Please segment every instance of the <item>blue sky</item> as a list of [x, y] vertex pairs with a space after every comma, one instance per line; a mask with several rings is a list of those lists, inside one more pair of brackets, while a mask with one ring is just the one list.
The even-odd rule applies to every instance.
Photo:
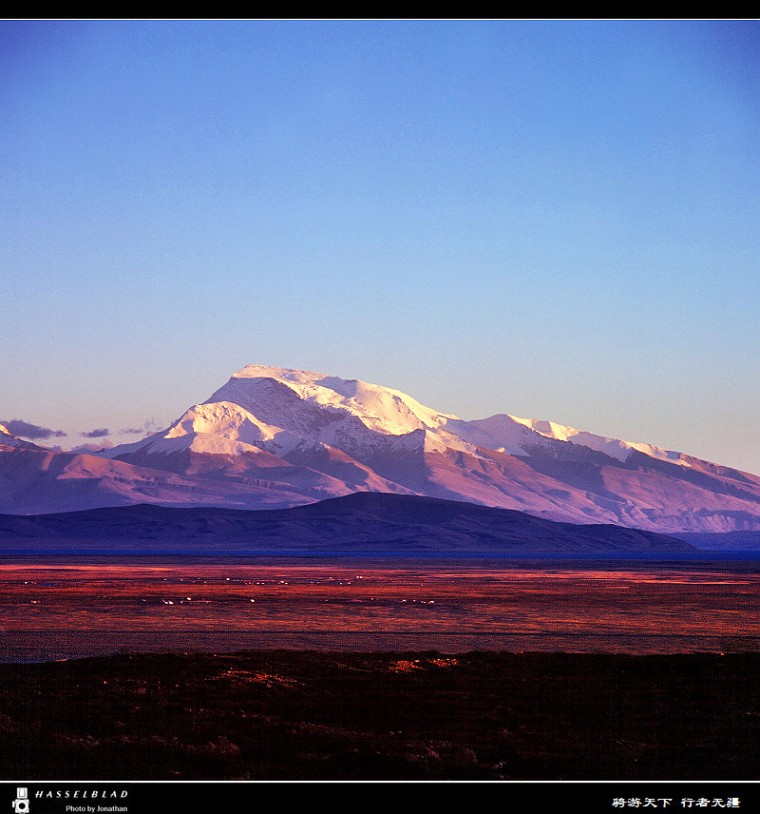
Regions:
[[0, 275], [5, 303], [0, 361], [0, 415], [68, 433], [49, 442], [76, 445], [81, 433], [122, 429], [167, 424], [249, 362], [297, 367], [394, 386], [437, 408], [474, 419], [498, 412], [548, 419], [595, 432], [655, 444], [760, 473], [760, 319], [760, 23], [751, 21], [0, 21]]

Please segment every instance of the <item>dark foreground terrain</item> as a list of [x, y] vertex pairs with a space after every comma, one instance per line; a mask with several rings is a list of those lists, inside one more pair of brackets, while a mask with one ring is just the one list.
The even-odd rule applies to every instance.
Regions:
[[64, 662], [0, 665], [0, 764], [3, 778], [51, 779], [476, 779], [757, 779], [760, 775], [760, 653], [647, 656], [525, 653], [389, 654], [272, 651], [231, 654], [121, 655]]

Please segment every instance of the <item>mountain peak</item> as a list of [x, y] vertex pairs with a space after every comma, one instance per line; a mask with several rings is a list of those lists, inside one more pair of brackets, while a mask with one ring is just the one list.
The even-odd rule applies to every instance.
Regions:
[[438, 429], [455, 416], [444, 414], [427, 407], [401, 391], [356, 379], [346, 379], [317, 372], [255, 364], [249, 364], [237, 371], [224, 386], [211, 395], [207, 402], [227, 401], [234, 402], [254, 413], [265, 422], [285, 427], [289, 419], [295, 419], [295, 413], [309, 412], [310, 417], [325, 423], [334, 423], [341, 418], [355, 425], [358, 420], [365, 428], [384, 435], [405, 435], [419, 430]]
[[231, 379], [250, 379], [267, 378], [278, 379], [300, 383], [305, 383], [314, 382], [328, 377], [321, 373], [299, 369], [285, 368], [260, 364], [248, 364], [233, 374]]

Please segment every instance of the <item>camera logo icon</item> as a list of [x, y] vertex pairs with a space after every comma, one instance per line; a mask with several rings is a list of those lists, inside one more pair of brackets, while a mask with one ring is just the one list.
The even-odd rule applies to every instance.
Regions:
[[16, 799], [12, 801], [12, 806], [15, 814], [29, 814], [29, 806], [28, 787], [17, 787]]

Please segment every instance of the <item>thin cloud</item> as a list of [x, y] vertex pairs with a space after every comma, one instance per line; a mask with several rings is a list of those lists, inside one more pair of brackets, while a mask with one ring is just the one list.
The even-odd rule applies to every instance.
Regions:
[[32, 440], [46, 439], [56, 437], [66, 437], [68, 434], [60, 430], [55, 430], [38, 425], [19, 419], [12, 419], [0, 421], [8, 430], [8, 431], [14, 435]]
[[110, 434], [110, 430], [106, 428], [98, 428], [87, 432], [80, 432], [79, 435], [86, 438], [101, 438], [106, 436]]
[[143, 427], [139, 428], [125, 428], [120, 430], [120, 434], [130, 434], [148, 436], [153, 434], [162, 428], [160, 424], [155, 419], [151, 418], [145, 421]]
[[70, 449], [69, 452], [76, 453], [99, 452], [105, 449], [112, 447], [113, 443], [108, 440], [105, 440], [100, 443], [87, 443], [81, 444]]

